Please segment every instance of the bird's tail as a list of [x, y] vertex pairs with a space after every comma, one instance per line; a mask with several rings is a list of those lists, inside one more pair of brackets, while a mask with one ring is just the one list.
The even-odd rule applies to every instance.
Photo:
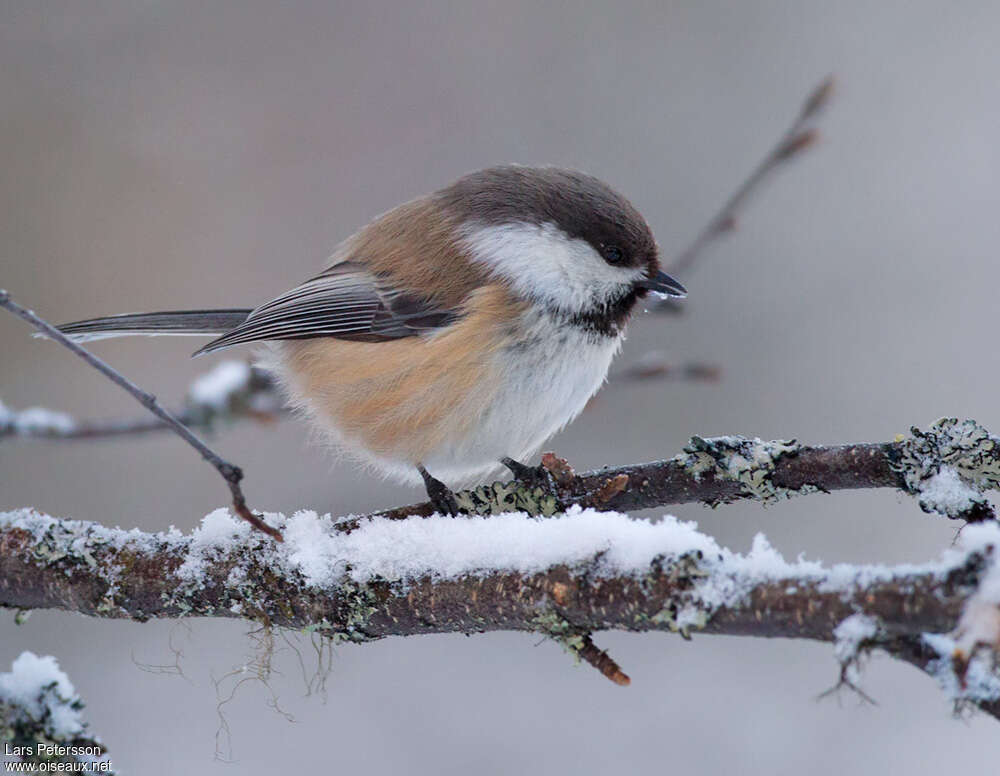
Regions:
[[223, 334], [244, 322], [252, 309], [218, 309], [124, 314], [79, 321], [58, 326], [59, 330], [74, 340], [80, 342], [114, 337], [139, 335], [152, 336], [177, 335], [190, 336]]

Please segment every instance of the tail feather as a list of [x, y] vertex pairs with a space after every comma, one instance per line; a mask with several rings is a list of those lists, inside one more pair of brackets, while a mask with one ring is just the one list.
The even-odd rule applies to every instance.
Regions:
[[59, 330], [78, 342], [114, 337], [140, 335], [152, 336], [175, 335], [187, 336], [224, 334], [245, 321], [252, 309], [218, 309], [214, 310], [173, 311], [150, 313], [136, 313], [117, 315], [78, 321], [58, 326]]

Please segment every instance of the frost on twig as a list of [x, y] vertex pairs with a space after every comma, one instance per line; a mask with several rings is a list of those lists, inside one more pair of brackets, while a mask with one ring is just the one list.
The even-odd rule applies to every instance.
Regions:
[[140, 404], [197, 452], [208, 463], [213, 467], [224, 480], [232, 496], [232, 505], [235, 512], [256, 529], [269, 535], [277, 541], [281, 540], [280, 534], [261, 520], [247, 505], [241, 486], [243, 471], [219, 456], [186, 425], [162, 405], [154, 395], [144, 390], [104, 361], [83, 347], [35, 312], [16, 303], [5, 289], [0, 289], [0, 306], [26, 322], [47, 338], [56, 342], [71, 352], [129, 394]]
[[14, 660], [11, 672], [0, 673], [0, 740], [5, 746], [5, 753], [15, 761], [33, 764], [36, 769], [113, 773], [104, 747], [98, 740], [87, 735], [87, 726], [82, 717], [83, 704], [66, 674], [59, 668], [55, 658], [50, 656], [39, 657], [28, 650]]
[[[274, 421], [284, 414], [282, 402], [273, 381], [267, 373], [243, 361], [227, 360], [199, 376], [191, 385], [182, 406], [174, 413], [187, 427], [210, 431], [221, 425], [231, 424], [242, 419], [250, 419], [265, 423]], [[13, 437], [58, 440], [82, 440], [135, 435], [167, 430], [167, 424], [154, 416], [109, 420], [80, 420], [65, 413], [37, 407], [16, 411], [0, 403], [0, 438]]]
[[[942, 687], [955, 702], [957, 711], [967, 704], [985, 701], [1000, 705], [1000, 676], [997, 672], [997, 657], [1000, 652], [1000, 565], [993, 563], [985, 571], [974, 594], [965, 602], [958, 623], [951, 633], [940, 635], [925, 635], [924, 643], [937, 654], [930, 664], [931, 671]], [[990, 544], [989, 548], [995, 553], [997, 546]]]
[[953, 628], [944, 632], [925, 631], [917, 634], [901, 630], [893, 624], [872, 616], [855, 614], [841, 622], [834, 631], [835, 655], [842, 666], [839, 684], [828, 693], [846, 685], [863, 699], [872, 700], [859, 688], [860, 662], [867, 653], [877, 649], [917, 666], [932, 676], [953, 704], [957, 714], [976, 707], [1000, 719], [1000, 673], [997, 662], [1000, 651], [1000, 566], [997, 562], [997, 540], [1000, 536], [996, 524], [969, 525], [961, 535], [966, 547], [977, 546], [979, 551], [967, 555], [964, 563], [952, 568], [948, 575], [953, 582], [964, 586], [971, 591], [964, 601]]
[[838, 683], [835, 687], [823, 694], [825, 696], [843, 687], [847, 687], [867, 702], [874, 703], [872, 699], [860, 689], [860, 662], [866, 651], [877, 645], [879, 632], [878, 619], [864, 614], [853, 614], [842, 621], [833, 631], [834, 645], [834, 655], [840, 665], [840, 675]]
[[841, 564], [830, 567], [806, 560], [787, 561], [759, 535], [745, 554], [727, 550], [689, 524], [668, 516], [658, 523], [635, 521], [620, 513], [573, 508], [564, 514], [540, 519], [517, 512], [486, 517], [368, 518], [344, 533], [336, 520], [309, 512], [265, 515], [269, 523], [284, 532], [285, 544], [274, 544], [223, 509], [209, 514], [192, 534], [128, 532], [79, 521], [57, 519], [25, 510], [0, 515], [0, 606], [23, 608], [65, 608], [95, 616], [138, 619], [196, 616], [242, 618], [270, 627], [302, 629], [340, 641], [364, 642], [386, 636], [514, 630], [545, 634], [619, 684], [628, 682], [624, 672], [592, 642], [591, 634], [600, 630], [663, 631], [688, 636], [697, 632], [839, 641], [842, 663], [850, 663], [869, 637], [836, 625], [858, 614], [878, 621], [877, 646], [891, 653], [935, 635], [952, 633], [968, 601], [987, 590], [1000, 528], [992, 523], [969, 527], [939, 561], [894, 567]]
[[24, 437], [35, 436], [45, 437], [66, 435], [75, 432], [77, 425], [76, 421], [68, 414], [54, 411], [39, 407], [33, 407], [18, 411], [9, 408], [0, 401], [0, 437], [7, 436], [20, 436]]

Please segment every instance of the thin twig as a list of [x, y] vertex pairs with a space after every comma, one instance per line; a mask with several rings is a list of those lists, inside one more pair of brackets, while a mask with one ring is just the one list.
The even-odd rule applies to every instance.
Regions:
[[155, 396], [143, 390], [108, 364], [79, 345], [38, 315], [14, 302], [6, 290], [0, 289], [0, 305], [27, 322], [50, 338], [70, 350], [131, 395], [148, 410], [159, 418], [215, 468], [226, 482], [232, 495], [234, 511], [256, 529], [269, 535], [279, 541], [283, 540], [279, 531], [268, 525], [248, 508], [240, 484], [244, 474], [241, 469], [225, 460], [211, 449], [173, 414], [159, 403]]
[[665, 379], [704, 383], [713, 383], [721, 381], [722, 369], [719, 365], [702, 362], [672, 363], [662, 352], [654, 350], [646, 353], [629, 366], [613, 373], [608, 380], [611, 386], [625, 381], [634, 382]]
[[[813, 145], [819, 137], [818, 131], [809, 125], [828, 103], [833, 93], [834, 81], [831, 75], [814, 89], [792, 123], [749, 176], [726, 201], [722, 207], [697, 236], [694, 241], [666, 267], [671, 274], [682, 275], [692, 268], [696, 260], [713, 241], [735, 228], [739, 212], [770, 175], [776, 171], [783, 163], [797, 157], [800, 153]], [[659, 309], [661, 305], [650, 305], [651, 309]]]
[[630, 677], [623, 672], [618, 664], [606, 651], [602, 650], [595, 645], [590, 634], [582, 636], [582, 642], [578, 652], [580, 659], [591, 665], [612, 682], [620, 686], [628, 686], [631, 682]]
[[[169, 424], [155, 417], [139, 417], [123, 419], [79, 420], [58, 412], [57, 418], [64, 418], [67, 422], [40, 423], [10, 422], [6, 424], [0, 422], [0, 440], [6, 437], [54, 441], [87, 441], [137, 436], [172, 430]], [[172, 411], [178, 420], [190, 429], [199, 428], [210, 432], [215, 428], [217, 418], [229, 422], [246, 419], [265, 425], [275, 422], [287, 414], [283, 409], [260, 410], [241, 408], [219, 414], [220, 418], [208, 417], [198, 409], [181, 409]], [[11, 412], [15, 419], [24, 413]]]

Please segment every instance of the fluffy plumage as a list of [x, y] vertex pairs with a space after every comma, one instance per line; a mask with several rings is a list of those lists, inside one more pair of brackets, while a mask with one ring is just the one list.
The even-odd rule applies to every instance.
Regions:
[[253, 310], [201, 311], [94, 319], [62, 328], [80, 337], [115, 336], [125, 333], [221, 333], [198, 352], [205, 353], [243, 343], [267, 342], [264, 363], [277, 374], [293, 406], [303, 409], [339, 448], [390, 476], [419, 482], [418, 465], [451, 482], [471, 483], [497, 468], [500, 457], [526, 458], [581, 411], [603, 382], [635, 302], [651, 288], [678, 294], [680, 286], [659, 272], [656, 244], [643, 217], [626, 199], [598, 179], [568, 169], [506, 166], [476, 172], [441, 190], [388, 211], [341, 244], [325, 271]]

